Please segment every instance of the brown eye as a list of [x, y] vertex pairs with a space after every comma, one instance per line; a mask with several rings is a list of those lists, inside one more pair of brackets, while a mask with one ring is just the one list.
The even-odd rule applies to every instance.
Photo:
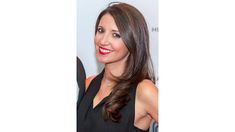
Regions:
[[121, 36], [117, 33], [113, 33], [113, 37], [116, 38], [120, 38]]
[[97, 30], [98, 33], [103, 33], [104, 31], [102, 27], [98, 27]]

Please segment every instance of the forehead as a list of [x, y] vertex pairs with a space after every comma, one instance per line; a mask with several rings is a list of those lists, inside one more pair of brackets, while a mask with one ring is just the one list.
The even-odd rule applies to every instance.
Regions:
[[99, 21], [99, 26], [101, 26], [105, 28], [109, 28], [117, 30], [117, 27], [115, 21], [111, 15], [107, 13], [108, 14], [103, 15], [101, 18], [100, 23]]

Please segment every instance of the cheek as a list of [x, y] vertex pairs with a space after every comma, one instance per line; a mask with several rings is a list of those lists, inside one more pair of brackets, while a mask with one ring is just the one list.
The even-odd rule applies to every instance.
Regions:
[[126, 55], [130, 52], [126, 49], [128, 48], [123, 48], [123, 54]]
[[97, 49], [100, 39], [98, 35], [95, 35], [94, 42], [96, 49]]
[[127, 48], [124, 43], [120, 43], [116, 45], [115, 46], [116, 51], [117, 51], [122, 54], [127, 54], [129, 52]]
[[127, 48], [123, 41], [118, 41], [120, 42], [116, 42], [115, 45], [114, 45], [117, 50], [123, 51], [127, 51]]
[[129, 54], [129, 50], [127, 48], [125, 44], [124, 43], [122, 48], [125, 55], [126, 53], [126, 55]]
[[95, 35], [94, 41], [97, 46], [98, 41], [98, 37], [99, 36]]

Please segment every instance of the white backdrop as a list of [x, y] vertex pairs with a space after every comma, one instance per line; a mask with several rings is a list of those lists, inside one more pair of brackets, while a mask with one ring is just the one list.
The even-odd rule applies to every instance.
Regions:
[[[77, 13], [78, 24], [77, 29], [77, 55], [82, 61], [84, 65], [86, 72], [87, 76], [93, 75], [99, 73], [102, 66], [96, 61], [95, 54], [94, 39], [94, 35], [95, 25], [96, 19], [101, 11], [107, 7], [110, 2], [113, 2], [113, 0], [101, 0], [103, 1], [97, 0], [98, 1], [90, 0], [78, 0], [77, 5], [78, 8]], [[146, 1], [140, 0], [120, 0], [120, 2], [123, 2], [128, 3], [136, 7], [144, 16], [147, 22], [149, 30], [150, 38], [150, 49], [151, 55], [153, 62], [156, 77], [157, 77], [158, 69], [157, 70], [158, 64], [158, 0], [150, 0]]]

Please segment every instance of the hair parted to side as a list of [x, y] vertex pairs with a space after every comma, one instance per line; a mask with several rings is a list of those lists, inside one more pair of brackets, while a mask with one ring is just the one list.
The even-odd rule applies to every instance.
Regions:
[[150, 79], [155, 84], [155, 78], [151, 59], [149, 49], [149, 37], [148, 28], [143, 15], [134, 7], [128, 4], [124, 3], [116, 2], [111, 2], [109, 6], [100, 13], [97, 19], [95, 27], [95, 34], [97, 31], [98, 25], [103, 15], [110, 14], [114, 19], [122, 39], [130, 54], [129, 55], [126, 63], [126, 67], [122, 75], [118, 77], [115, 77], [116, 84], [113, 88], [112, 92], [109, 99], [108, 99], [103, 108], [103, 115], [104, 119], [109, 119], [115, 122], [119, 121], [121, 117], [120, 110], [127, 104], [130, 99], [129, 93], [131, 86], [137, 84], [145, 79]]

